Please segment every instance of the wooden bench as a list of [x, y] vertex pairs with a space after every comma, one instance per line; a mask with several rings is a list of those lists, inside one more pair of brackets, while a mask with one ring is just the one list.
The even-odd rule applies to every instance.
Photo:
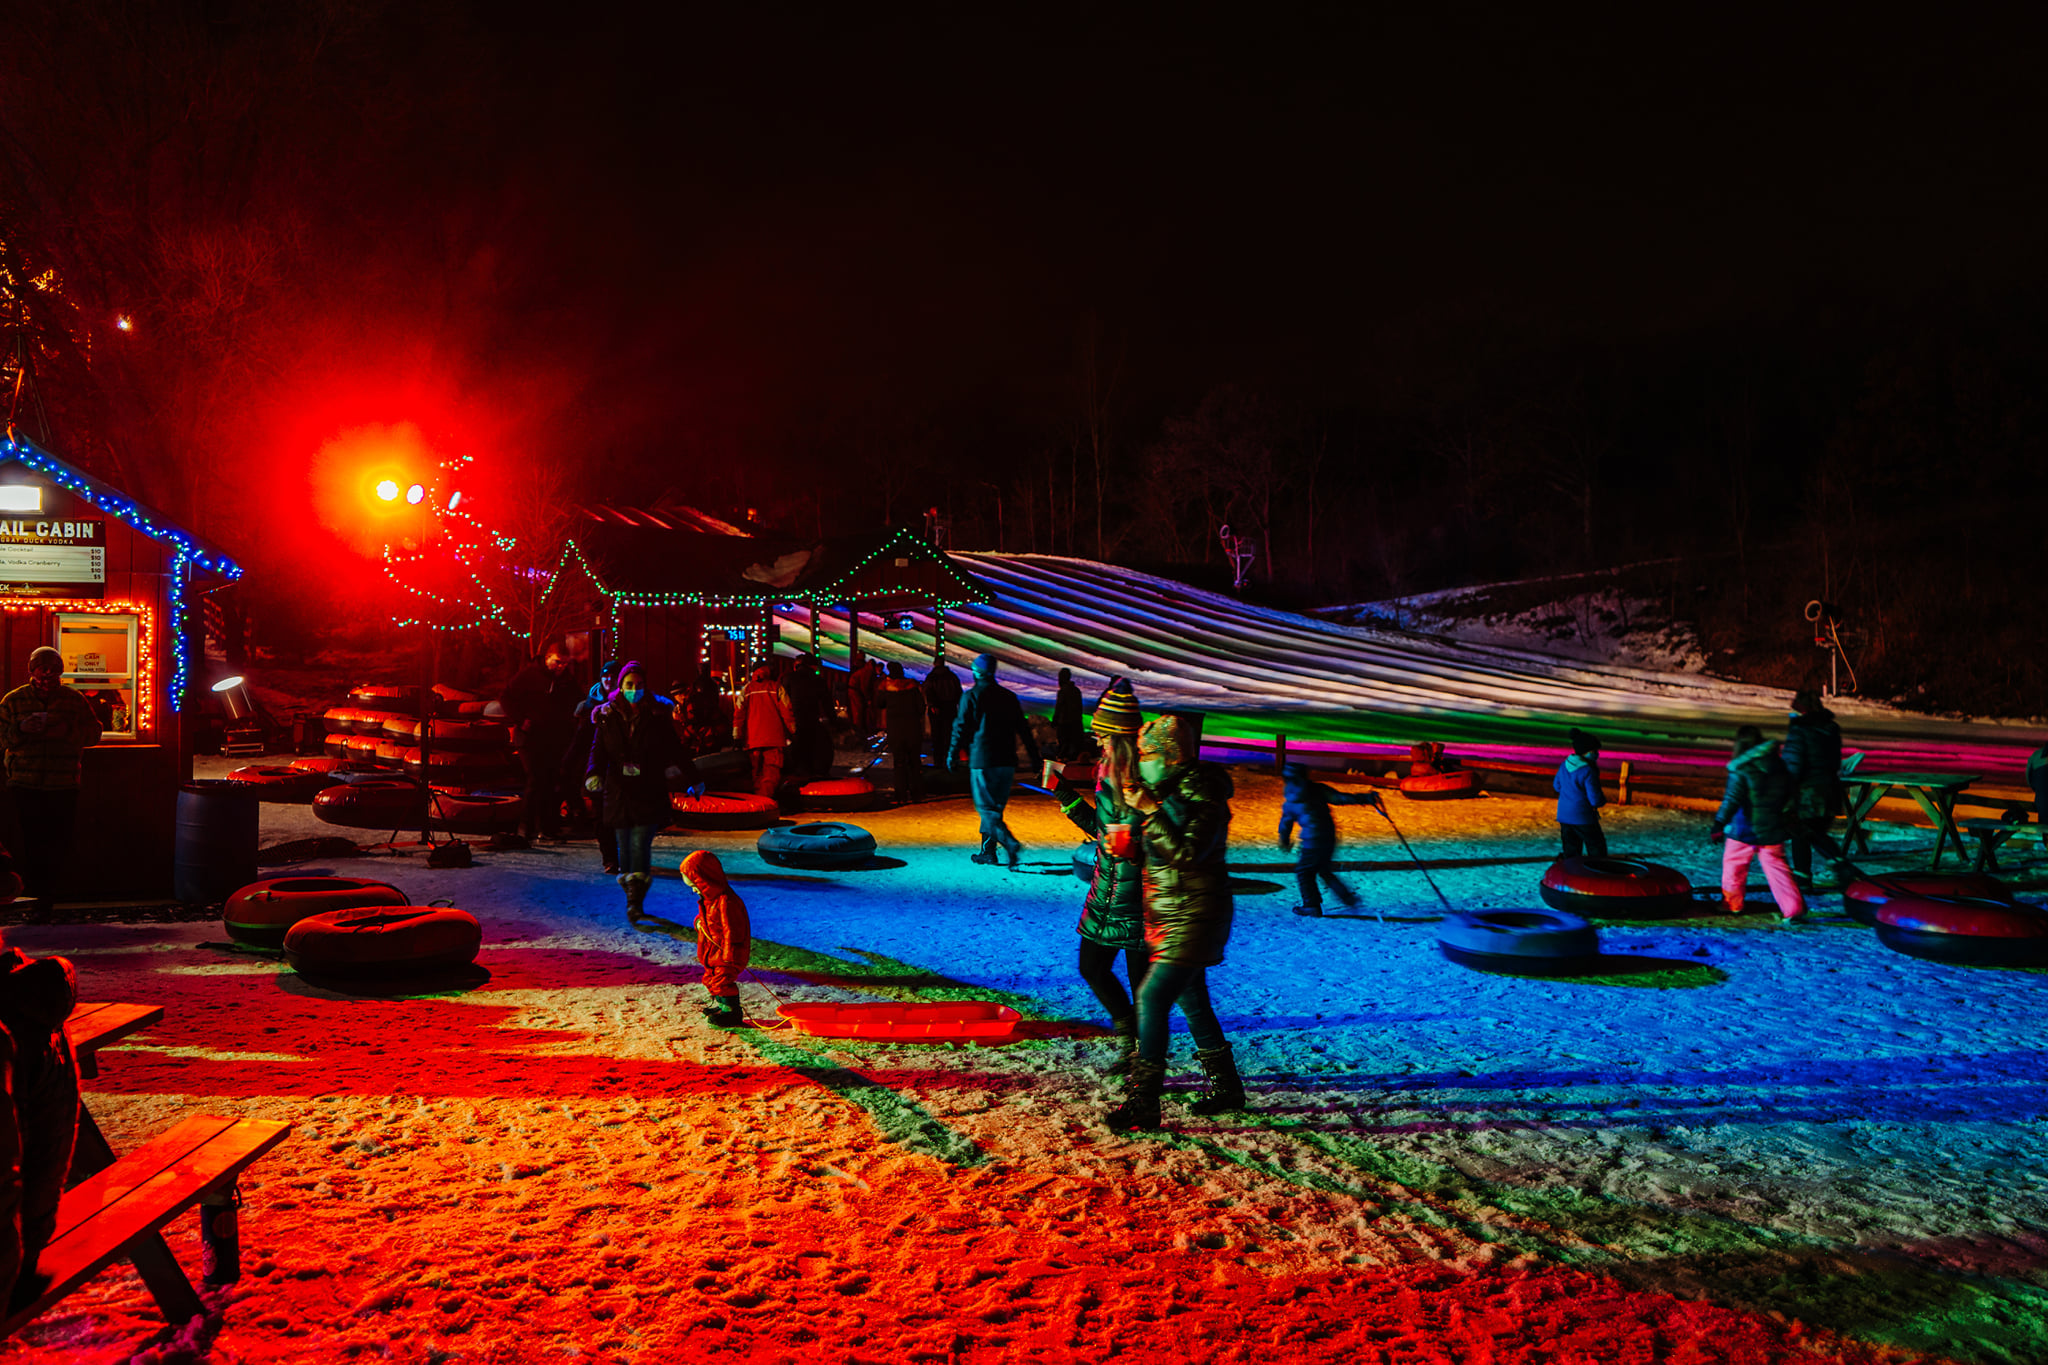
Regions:
[[2011, 821], [1983, 818], [1957, 820], [1959, 830], [1976, 838], [1979, 846], [1974, 865], [1975, 872], [1998, 871], [1997, 850], [2015, 838], [2023, 835], [2030, 839], [2041, 838], [2043, 826], [2029, 821]]
[[[98, 1051], [162, 1020], [163, 1006], [121, 1003], [77, 1003], [64, 1026], [83, 1079], [93, 1079], [99, 1076]], [[78, 1131], [67, 1187], [112, 1166], [115, 1158], [91, 1112], [81, 1099]]]
[[66, 1191], [60, 1203], [55, 1236], [39, 1257], [36, 1269], [50, 1281], [36, 1300], [0, 1323], [0, 1339], [14, 1333], [118, 1259], [130, 1259], [170, 1324], [180, 1325], [203, 1313], [205, 1307], [160, 1234], [163, 1226], [210, 1194], [230, 1191], [239, 1173], [287, 1136], [288, 1123], [193, 1115], [134, 1153], [116, 1159], [112, 1166]]

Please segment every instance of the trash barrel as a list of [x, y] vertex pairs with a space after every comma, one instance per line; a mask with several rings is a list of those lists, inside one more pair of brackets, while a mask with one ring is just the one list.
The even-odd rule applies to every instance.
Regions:
[[260, 806], [255, 794], [232, 782], [200, 782], [183, 786], [178, 794], [174, 851], [174, 897], [181, 902], [204, 904], [224, 902], [232, 892], [257, 879], [258, 819]]

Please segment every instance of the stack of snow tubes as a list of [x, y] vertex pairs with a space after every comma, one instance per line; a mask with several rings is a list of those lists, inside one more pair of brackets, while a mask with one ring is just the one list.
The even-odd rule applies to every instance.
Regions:
[[[504, 798], [488, 789], [515, 780], [519, 772], [508, 725], [486, 713], [495, 707], [477, 695], [438, 683], [432, 690], [432, 720], [421, 721], [421, 688], [366, 683], [351, 690], [346, 705], [325, 712], [326, 756], [345, 769], [382, 771], [403, 787], [376, 788], [356, 795], [334, 795], [324, 803], [314, 797], [315, 813], [329, 822], [363, 828], [396, 828], [412, 819], [417, 809], [417, 782], [423, 779], [458, 807], [436, 818], [445, 828], [481, 832], [518, 824], [516, 813], [507, 818]], [[428, 727], [426, 761], [421, 758], [422, 724]]]
[[289, 930], [300, 921], [312, 915], [374, 907], [408, 906], [406, 894], [386, 883], [354, 878], [327, 876], [300, 876], [257, 881], [241, 887], [226, 900], [223, 910], [223, 926], [232, 939], [248, 945], [275, 948], [282, 945]]

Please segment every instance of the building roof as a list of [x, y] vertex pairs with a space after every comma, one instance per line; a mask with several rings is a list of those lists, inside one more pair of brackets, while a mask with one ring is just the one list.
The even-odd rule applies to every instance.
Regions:
[[794, 603], [825, 605], [855, 601], [875, 611], [914, 605], [954, 605], [986, 599], [982, 587], [947, 556], [911, 531], [900, 529], [807, 541], [781, 536], [719, 534], [635, 521], [602, 521], [573, 543], [600, 588], [620, 603], [634, 605], [692, 604], [714, 606], [755, 606]]
[[170, 519], [19, 436], [0, 439], [0, 468], [13, 461], [51, 481], [149, 538], [174, 547], [179, 556], [199, 570], [231, 581], [242, 576], [243, 570], [223, 552], [170, 521]]

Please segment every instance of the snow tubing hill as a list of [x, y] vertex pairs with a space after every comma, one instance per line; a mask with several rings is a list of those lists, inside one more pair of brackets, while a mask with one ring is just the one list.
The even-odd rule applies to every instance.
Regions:
[[1412, 800], [1433, 800], [1458, 799], [1478, 795], [1480, 790], [1480, 774], [1470, 768], [1452, 771], [1406, 777], [1398, 780], [1397, 787], [1402, 795]]
[[1877, 909], [1877, 936], [1887, 947], [1907, 955], [1948, 964], [1978, 966], [2028, 967], [2048, 964], [2048, 914], [2035, 906], [1991, 900], [1896, 896]]
[[679, 792], [671, 794], [672, 826], [698, 830], [730, 830], [761, 829], [773, 826], [779, 822], [781, 812], [773, 799], [751, 795], [715, 794], [694, 797]]
[[292, 926], [310, 915], [364, 908], [406, 906], [409, 900], [400, 889], [385, 883], [357, 878], [319, 876], [279, 878], [255, 882], [236, 890], [223, 907], [223, 927], [234, 941], [261, 947], [280, 947]]
[[1875, 927], [1879, 921], [1879, 913], [1885, 905], [1897, 899], [1981, 900], [2012, 904], [2014, 898], [2008, 887], [1996, 878], [1980, 873], [1959, 874], [1901, 873], [1854, 880], [1842, 891], [1844, 910], [1851, 918], [1866, 926]]
[[414, 782], [394, 777], [350, 781], [328, 788], [315, 796], [312, 803], [314, 815], [325, 822], [349, 828], [395, 830], [417, 821], [420, 815], [420, 787]]
[[786, 1004], [777, 1011], [799, 1031], [818, 1037], [859, 1038], [938, 1042], [965, 1041], [993, 1042], [1011, 1038], [1021, 1017], [1017, 1010], [991, 1001], [951, 1001], [930, 1003]]
[[394, 976], [459, 967], [473, 963], [481, 944], [481, 927], [476, 917], [460, 909], [424, 907], [390, 907], [326, 912], [300, 920], [285, 935], [283, 945], [287, 964], [306, 976]]
[[1580, 857], [1559, 859], [1544, 873], [1539, 890], [1542, 901], [1551, 908], [1572, 915], [1629, 919], [1687, 915], [1694, 909], [1690, 880], [1675, 869], [1637, 859]]
[[757, 842], [757, 851], [764, 860], [776, 865], [804, 868], [844, 868], [864, 864], [876, 854], [876, 841], [871, 833], [857, 826], [835, 822], [817, 822], [763, 831]]
[[1457, 912], [1439, 933], [1439, 947], [1444, 956], [1454, 963], [1479, 970], [1531, 976], [1563, 976], [1587, 971], [1600, 955], [1596, 929], [1585, 920], [1567, 913], [1539, 910]]
[[229, 773], [227, 780], [241, 785], [254, 793], [261, 802], [309, 804], [319, 791], [339, 780], [319, 772], [312, 771], [296, 766], [267, 766], [253, 765], [236, 769]]
[[798, 800], [803, 809], [825, 812], [867, 810], [877, 804], [878, 796], [873, 784], [864, 778], [853, 778], [821, 780], [804, 784], [798, 790]]

